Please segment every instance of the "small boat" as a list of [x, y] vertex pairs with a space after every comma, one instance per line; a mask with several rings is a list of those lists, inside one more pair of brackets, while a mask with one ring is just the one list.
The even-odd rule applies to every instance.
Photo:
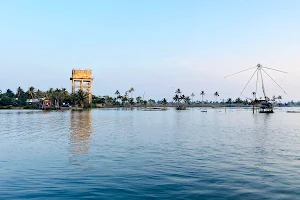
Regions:
[[184, 105], [180, 105], [176, 107], [176, 110], [186, 110], [186, 106]]
[[163, 111], [167, 110], [167, 108], [161, 107], [149, 107], [142, 109], [145, 111]]
[[259, 113], [274, 113], [274, 111], [272, 110], [260, 110]]
[[201, 112], [207, 112], [207, 110], [201, 110]]
[[70, 110], [73, 111], [82, 111], [84, 109], [81, 107], [74, 107]]
[[300, 113], [300, 111], [287, 111], [287, 113]]
[[60, 105], [60, 110], [67, 110], [71, 109], [71, 106], [68, 104], [63, 103], [61, 107]]

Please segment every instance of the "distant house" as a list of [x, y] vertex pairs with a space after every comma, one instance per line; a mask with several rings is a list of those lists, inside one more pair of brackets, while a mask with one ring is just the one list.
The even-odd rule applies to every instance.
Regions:
[[28, 99], [27, 98], [26, 103], [30, 104], [39, 105], [40, 104], [40, 100], [38, 99]]

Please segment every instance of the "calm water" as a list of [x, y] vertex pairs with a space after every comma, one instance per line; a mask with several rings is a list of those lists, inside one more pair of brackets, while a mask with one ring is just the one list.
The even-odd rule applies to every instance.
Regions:
[[184, 111], [178, 111], [171, 109], [167, 111], [113, 110], [96, 110], [80, 112], [63, 111], [45, 113], [41, 111], [0, 111], [0, 199], [81, 199], [85, 198], [104, 199], [300, 199], [300, 114], [293, 114], [287, 113], [283, 110], [278, 110], [273, 114], [252, 114], [250, 110], [236, 109], [228, 109], [226, 114], [223, 109], [211, 109], [206, 113], [200, 112], [199, 107]]

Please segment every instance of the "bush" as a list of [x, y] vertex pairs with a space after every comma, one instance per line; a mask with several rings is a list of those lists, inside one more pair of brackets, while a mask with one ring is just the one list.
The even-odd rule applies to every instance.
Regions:
[[39, 109], [39, 106], [35, 105], [27, 105], [22, 108], [24, 109]]

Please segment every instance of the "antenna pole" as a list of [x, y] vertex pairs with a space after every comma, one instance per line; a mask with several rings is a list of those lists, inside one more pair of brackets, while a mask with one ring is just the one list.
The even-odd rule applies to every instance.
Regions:
[[266, 100], [267, 97], [266, 96], [264, 84], [263, 79], [262, 73], [260, 68], [260, 72], [262, 84], [262, 88], [265, 99], [266, 101], [267, 99]]
[[257, 70], [257, 77], [256, 86], [255, 97], [254, 101], [256, 99], [257, 91], [258, 84], [259, 74]]

